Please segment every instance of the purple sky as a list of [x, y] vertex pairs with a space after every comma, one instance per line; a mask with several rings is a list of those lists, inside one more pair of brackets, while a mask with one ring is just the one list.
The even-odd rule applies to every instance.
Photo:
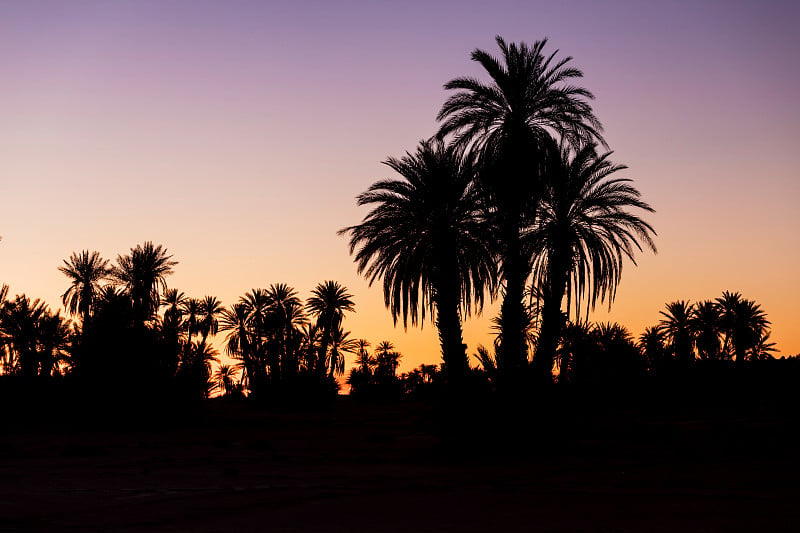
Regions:
[[[286, 281], [305, 295], [322, 279], [337, 279], [352, 289], [360, 312], [346, 323], [356, 337], [393, 341], [406, 356], [403, 368], [437, 360], [435, 331], [394, 331], [378, 287], [370, 289], [358, 277], [338, 228], [358, 222], [366, 211], [356, 208], [353, 197], [390, 171], [379, 163], [389, 156], [399, 156], [436, 131], [435, 115], [447, 95], [441, 86], [454, 76], [482, 74], [468, 58], [476, 46], [495, 52], [494, 35], [531, 42], [544, 37], [586, 73], [582, 84], [596, 94], [595, 110], [605, 126], [608, 143], [657, 213], [648, 219], [658, 231], [659, 255], [642, 257], [639, 268], [627, 267], [612, 314], [598, 313], [596, 319], [621, 321], [636, 335], [660, 319], [658, 312], [668, 300], [715, 298], [724, 290], [738, 290], [760, 303], [773, 323], [773, 336], [783, 354], [799, 353], [796, 265], [800, 263], [800, 189], [794, 156], [800, 137], [798, 6], [790, 2], [392, 2], [138, 2], [3, 2], [0, 7], [0, 282], [57, 306], [66, 281], [56, 268], [73, 250], [96, 249], [109, 259], [148, 239], [165, 245], [180, 263], [170, 283], [193, 296], [215, 294], [229, 305], [248, 289]], [[489, 337], [486, 317], [469, 322], [466, 337], [471, 349]]]

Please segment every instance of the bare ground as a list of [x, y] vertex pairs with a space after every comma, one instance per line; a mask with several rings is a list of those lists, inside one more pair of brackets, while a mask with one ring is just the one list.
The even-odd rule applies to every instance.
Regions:
[[0, 434], [0, 531], [248, 532], [265, 531], [343, 532], [350, 531], [582, 531], [659, 532], [800, 531], [799, 466], [793, 435], [794, 418], [785, 415], [712, 413], [628, 417], [618, 413], [594, 416], [564, 438], [547, 438], [547, 445], [534, 445], [540, 439], [534, 431], [496, 436], [497, 424], [479, 424], [451, 439], [436, 425], [437, 413], [418, 405], [362, 406], [342, 398], [330, 412], [293, 414], [256, 411], [241, 405], [214, 404], [203, 416], [144, 425], [136, 429], [93, 429], [89, 424], [72, 430], [67, 422], [50, 428], [14, 426]]

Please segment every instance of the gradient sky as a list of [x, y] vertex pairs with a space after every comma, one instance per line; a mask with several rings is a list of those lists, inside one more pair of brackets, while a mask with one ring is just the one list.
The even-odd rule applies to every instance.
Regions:
[[[106, 1], [0, 3], [0, 282], [58, 308], [67, 283], [57, 268], [74, 250], [91, 249], [111, 259], [148, 239], [164, 245], [180, 263], [168, 283], [192, 296], [215, 295], [228, 305], [249, 289], [285, 281], [306, 297], [317, 282], [335, 278], [354, 293], [358, 312], [344, 322], [355, 338], [392, 341], [404, 355], [401, 369], [439, 361], [435, 328], [428, 323], [423, 330], [394, 328], [378, 286], [371, 288], [357, 276], [344, 239], [335, 231], [360, 221], [366, 211], [356, 207], [354, 197], [377, 179], [392, 176], [381, 161], [405, 152], [436, 131], [435, 115], [447, 96], [441, 85], [455, 76], [482, 74], [468, 58], [474, 47], [495, 51], [494, 35], [531, 42], [544, 37], [586, 73], [582, 84], [596, 94], [594, 109], [604, 124], [607, 141], [656, 214], [647, 218], [657, 230], [658, 255], [642, 255], [638, 267], [627, 264], [613, 310], [596, 312], [593, 319], [621, 321], [636, 335], [660, 319], [659, 312], [669, 300], [714, 298], [731, 289], [759, 302], [773, 324], [773, 337], [782, 356], [800, 352], [797, 267], [800, 262], [800, 188], [795, 156], [800, 142], [800, 61], [800, 8], [795, 2], [687, 2], [497, 1], [402, 2]], [[466, 324], [465, 337], [472, 353], [477, 343], [490, 344], [489, 322], [497, 305]]]

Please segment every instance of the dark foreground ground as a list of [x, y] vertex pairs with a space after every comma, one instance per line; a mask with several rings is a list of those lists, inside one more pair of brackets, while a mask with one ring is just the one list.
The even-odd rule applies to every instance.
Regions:
[[[343, 397], [326, 413], [280, 413], [260, 411], [241, 404], [213, 403], [201, 414], [187, 418], [171, 414], [160, 422], [98, 429], [91, 424], [7, 424], [0, 435], [0, 531], [250, 532], [265, 531], [343, 532], [348, 531], [560, 531], [703, 532], [756, 531], [800, 531], [800, 467], [793, 432], [796, 421], [792, 409], [662, 409], [653, 411], [597, 408], [578, 417], [570, 410], [539, 414], [543, 430], [503, 431], [509, 421], [497, 422], [489, 409], [474, 413], [474, 424], [453, 429], [440, 425], [444, 411], [418, 404], [363, 406]], [[530, 420], [514, 417], [518, 426], [533, 426]]]

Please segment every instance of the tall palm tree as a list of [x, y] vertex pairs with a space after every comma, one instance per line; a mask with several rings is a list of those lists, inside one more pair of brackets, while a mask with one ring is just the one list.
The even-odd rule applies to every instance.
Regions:
[[152, 242], [148, 241], [142, 245], [138, 245], [130, 251], [128, 255], [118, 255], [117, 264], [112, 267], [111, 276], [123, 286], [132, 303], [136, 323], [142, 325], [153, 317], [159, 306], [161, 291], [166, 288], [166, 276], [173, 273], [173, 267], [179, 263], [171, 260], [172, 256], [167, 254], [167, 250], [160, 245], [154, 246]]
[[72, 315], [80, 315], [84, 325], [89, 318], [100, 288], [100, 283], [108, 277], [111, 271], [108, 265], [109, 261], [102, 258], [97, 251], [84, 250], [80, 253], [73, 252], [68, 260], [63, 261], [64, 265], [59, 267], [59, 271], [68, 277], [70, 281], [70, 286], [62, 296], [62, 301], [67, 311]]
[[522, 245], [522, 233], [534, 218], [543, 191], [547, 160], [558, 155], [556, 138], [561, 138], [575, 146], [594, 140], [602, 140], [600, 133], [602, 129], [588, 102], [594, 96], [587, 90], [572, 83], [583, 73], [569, 64], [571, 57], [556, 59], [557, 51], [545, 56], [546, 38], [530, 46], [525, 43], [507, 43], [499, 36], [495, 39], [503, 55], [498, 59], [480, 48], [472, 52], [472, 59], [484, 67], [490, 78], [489, 84], [472, 77], [455, 78], [444, 85], [445, 89], [458, 91], [447, 99], [438, 115], [441, 125], [438, 137], [452, 136], [457, 144], [477, 153], [480, 167], [479, 183], [494, 212], [505, 292], [502, 308], [503, 317], [504, 367], [507, 374], [521, 369], [527, 362], [527, 347], [522, 332], [523, 294], [530, 267]]
[[532, 273], [535, 286], [539, 286], [543, 297], [542, 324], [534, 362], [541, 377], [550, 380], [554, 357], [562, 325], [562, 300], [567, 296], [567, 313], [573, 303], [576, 317], [580, 315], [581, 300], [585, 298], [587, 316], [598, 300], [613, 302], [622, 272], [624, 257], [636, 264], [634, 254], [645, 246], [655, 252], [654, 229], [631, 210], [654, 211], [649, 205], [640, 199], [640, 195], [629, 179], [613, 177], [615, 173], [628, 167], [609, 161], [610, 152], [598, 156], [595, 145], [590, 143], [575, 151], [566, 146], [562, 148], [560, 159], [550, 171], [536, 222], [523, 239], [524, 248], [534, 258]]
[[491, 239], [482, 215], [480, 198], [474, 183], [475, 166], [471, 157], [464, 157], [460, 151], [439, 141], [422, 141], [414, 154], [408, 153], [400, 159], [390, 158], [383, 162], [402, 177], [378, 181], [358, 197], [358, 204], [372, 206], [372, 210], [359, 225], [345, 228], [338, 233], [350, 235], [350, 253], [354, 253], [359, 272], [372, 283], [382, 277], [385, 303], [395, 321], [402, 317], [404, 327], [424, 323], [427, 314], [435, 315], [443, 357], [450, 381], [459, 382], [469, 368], [462, 338], [461, 318], [470, 313], [473, 305], [480, 311], [486, 289], [494, 290], [497, 276], [490, 243]]
[[660, 321], [660, 328], [667, 338], [672, 354], [677, 360], [679, 364], [682, 368], [688, 368], [694, 359], [693, 349], [694, 339], [692, 334], [691, 319], [694, 306], [688, 302], [682, 300], [669, 303], [666, 306], [666, 311], [659, 312], [665, 318]]
[[[322, 335], [314, 370], [319, 374], [326, 371], [325, 364], [333, 333], [340, 327], [345, 312], [351, 312], [355, 309], [351, 294], [347, 293], [347, 288], [334, 281], [326, 281], [317, 285], [312, 292], [312, 296], [306, 301], [306, 307], [317, 320], [317, 324], [321, 329]], [[333, 377], [334, 369], [332, 364], [329, 373]]]

